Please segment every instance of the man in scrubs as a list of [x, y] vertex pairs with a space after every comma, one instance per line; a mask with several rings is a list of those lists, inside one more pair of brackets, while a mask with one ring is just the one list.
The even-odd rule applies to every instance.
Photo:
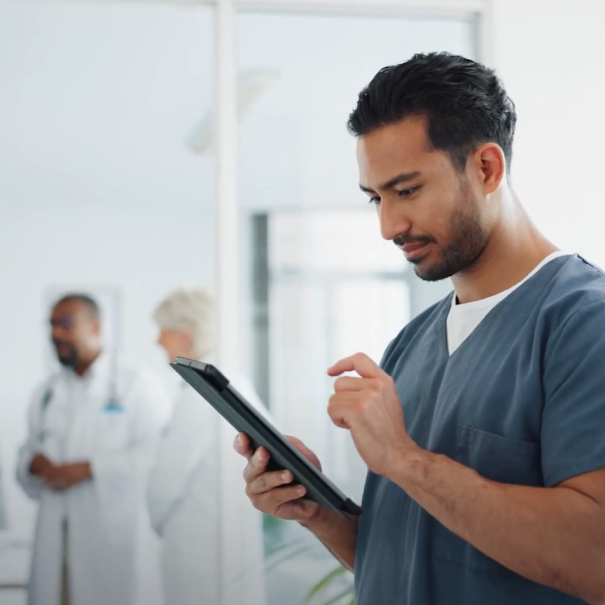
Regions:
[[[327, 371], [337, 378], [327, 411], [334, 424], [349, 430], [368, 470], [361, 518], [347, 520], [304, 498], [305, 489], [291, 484], [290, 472], [265, 472], [269, 453], [261, 448], [254, 453], [245, 434], [239, 436], [235, 448], [249, 459], [245, 474], [249, 498], [258, 509], [285, 519], [296, 520], [313, 532], [355, 575], [357, 605], [547, 605], [605, 602], [605, 315], [605, 278], [602, 272], [577, 255], [563, 254], [536, 229], [510, 185], [510, 171], [516, 116], [514, 106], [494, 72], [465, 58], [443, 54], [417, 55], [408, 62], [381, 70], [361, 93], [348, 125], [356, 137], [361, 189], [376, 208], [382, 236], [398, 245], [421, 279], [433, 281], [451, 277], [455, 292], [411, 321], [389, 345], [379, 366], [361, 352], [342, 360]], [[302, 443], [294, 442], [317, 466], [319, 461]]]

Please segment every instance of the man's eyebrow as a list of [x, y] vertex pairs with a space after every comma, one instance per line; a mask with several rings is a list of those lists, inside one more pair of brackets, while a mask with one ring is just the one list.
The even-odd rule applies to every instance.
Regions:
[[[408, 182], [417, 178], [421, 175], [421, 171], [415, 171], [410, 173], [402, 173], [394, 177], [385, 183], [380, 186], [379, 189], [388, 189], [392, 188], [397, 185]], [[363, 192], [368, 193], [375, 193], [375, 191], [361, 184], [360, 183], [360, 188]]]

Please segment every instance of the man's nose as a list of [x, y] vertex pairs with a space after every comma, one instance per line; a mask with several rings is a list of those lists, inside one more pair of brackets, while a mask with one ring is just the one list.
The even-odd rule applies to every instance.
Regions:
[[406, 215], [400, 204], [396, 204], [384, 199], [378, 209], [381, 235], [385, 240], [392, 240], [397, 236], [403, 233], [408, 233], [411, 229], [412, 225], [410, 219]]

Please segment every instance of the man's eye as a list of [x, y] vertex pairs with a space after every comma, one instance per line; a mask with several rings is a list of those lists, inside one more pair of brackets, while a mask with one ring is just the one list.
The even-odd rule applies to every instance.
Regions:
[[408, 197], [410, 196], [418, 190], [421, 187], [417, 186], [416, 187], [412, 187], [410, 188], [404, 189], [398, 192], [398, 195], [402, 197]]
[[369, 203], [372, 204], [379, 205], [381, 200], [380, 201], [380, 197], [376, 196], [369, 198]]

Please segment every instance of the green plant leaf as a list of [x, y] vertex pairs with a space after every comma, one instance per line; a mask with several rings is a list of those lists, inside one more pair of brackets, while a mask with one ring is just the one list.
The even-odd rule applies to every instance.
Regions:
[[285, 562], [293, 559], [300, 554], [312, 549], [312, 545], [307, 544], [286, 554], [283, 558], [278, 559], [278, 560], [271, 564], [266, 566], [266, 573], [268, 573], [276, 568], [281, 564]]
[[265, 558], [268, 559], [272, 557], [289, 548], [291, 548], [299, 544], [306, 542], [302, 537], [297, 539], [279, 544], [274, 547], [265, 554]]
[[[337, 595], [320, 605], [332, 605], [339, 602], [345, 597], [350, 596], [348, 595], [354, 594], [354, 588], [355, 587], [351, 586], [337, 594]], [[353, 598], [353, 604], [355, 601], [354, 596]]]
[[[307, 595], [302, 605], [307, 605], [313, 601], [320, 593], [328, 589], [337, 578], [348, 572], [347, 568], [340, 566], [331, 571], [315, 585]], [[351, 600], [347, 602], [347, 605], [355, 605], [354, 586], [351, 585], [346, 588], [330, 599], [321, 603], [321, 605], [330, 605], [341, 602], [343, 598], [353, 595]]]
[[330, 586], [335, 579], [340, 576], [347, 571], [343, 566], [339, 566], [332, 570], [310, 589], [305, 598], [302, 605], [306, 605], [311, 602], [316, 595]]
[[[227, 586], [232, 586], [241, 581], [247, 575], [253, 573], [266, 574], [275, 569], [282, 563], [292, 559], [311, 548], [311, 544], [305, 540], [300, 538], [289, 542], [280, 544], [273, 548], [265, 557], [262, 561], [251, 564], [240, 572], [237, 576], [227, 583]], [[294, 548], [299, 544], [305, 544], [300, 548]], [[276, 558], [280, 553], [284, 554], [278, 559]], [[274, 561], [270, 561], [269, 558], [274, 558]], [[288, 549], [293, 549], [288, 553]]]

